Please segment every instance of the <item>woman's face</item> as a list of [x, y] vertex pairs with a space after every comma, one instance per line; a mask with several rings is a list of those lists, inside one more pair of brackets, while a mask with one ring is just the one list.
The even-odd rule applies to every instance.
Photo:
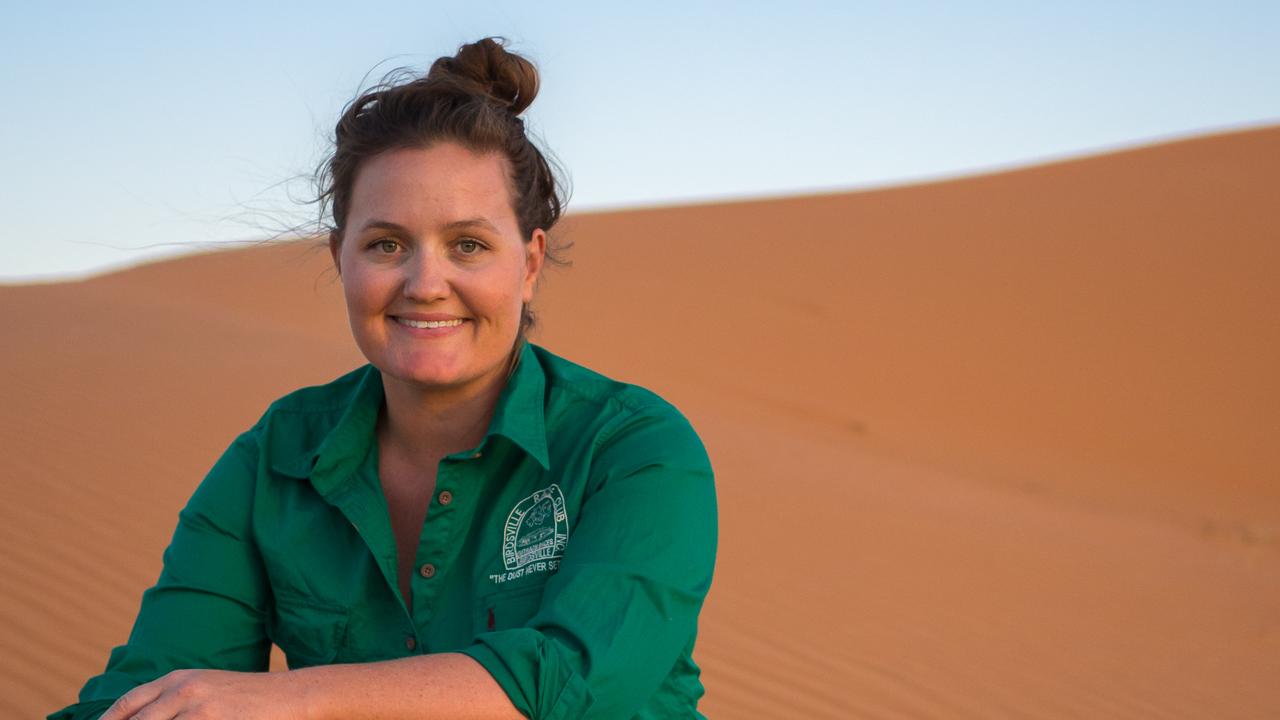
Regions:
[[508, 187], [506, 160], [497, 154], [478, 155], [455, 143], [441, 142], [430, 147], [386, 151], [365, 161], [355, 176], [342, 243], [331, 242], [331, 251], [342, 282], [351, 328], [358, 346], [369, 361], [387, 376], [422, 387], [441, 389], [479, 388], [504, 373], [519, 330], [522, 304], [531, 301], [545, 251], [545, 233], [536, 229], [527, 244], [520, 234]]

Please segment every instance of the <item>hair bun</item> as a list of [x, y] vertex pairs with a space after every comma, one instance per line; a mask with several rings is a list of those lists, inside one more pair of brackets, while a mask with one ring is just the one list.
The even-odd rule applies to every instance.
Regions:
[[461, 46], [454, 57], [440, 57], [433, 63], [426, 78], [428, 82], [438, 81], [453, 82], [484, 94], [516, 115], [524, 111], [537, 96], [539, 82], [537, 70], [531, 62], [518, 54], [506, 51], [504, 38], [489, 37]]

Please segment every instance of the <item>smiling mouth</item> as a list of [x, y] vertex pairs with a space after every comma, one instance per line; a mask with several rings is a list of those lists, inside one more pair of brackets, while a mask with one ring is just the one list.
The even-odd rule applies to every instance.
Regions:
[[439, 321], [425, 321], [411, 320], [392, 316], [397, 323], [407, 326], [421, 329], [428, 328], [440, 328], [455, 327], [461, 325], [466, 319], [460, 318], [451, 320]]

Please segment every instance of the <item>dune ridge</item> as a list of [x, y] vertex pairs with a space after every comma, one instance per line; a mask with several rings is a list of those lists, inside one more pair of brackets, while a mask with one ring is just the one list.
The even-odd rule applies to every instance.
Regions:
[[[847, 194], [571, 215], [558, 231], [574, 241], [573, 268], [550, 274], [540, 291], [538, 343], [602, 372], [653, 388], [676, 403], [697, 426], [716, 465], [721, 513], [720, 555], [696, 650], [708, 691], [701, 709], [713, 718], [1262, 717], [1280, 716], [1280, 405], [1280, 126], [1209, 136], [981, 176]], [[301, 385], [325, 382], [364, 361], [349, 337], [341, 295], [322, 245], [304, 241], [184, 257], [77, 282], [0, 287], [2, 468], [0, 472], [1, 618], [9, 629], [0, 658], [0, 715], [36, 717], [66, 704], [126, 637], [142, 591], [153, 582], [178, 510], [220, 451], [275, 398]]]

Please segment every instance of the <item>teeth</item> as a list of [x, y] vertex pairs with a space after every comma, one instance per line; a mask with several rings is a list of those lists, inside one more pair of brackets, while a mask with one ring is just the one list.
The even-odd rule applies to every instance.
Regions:
[[457, 326], [463, 323], [464, 319], [457, 319], [446, 321], [419, 321], [396, 317], [396, 321], [403, 325], [418, 328], [433, 328], [452, 327]]

